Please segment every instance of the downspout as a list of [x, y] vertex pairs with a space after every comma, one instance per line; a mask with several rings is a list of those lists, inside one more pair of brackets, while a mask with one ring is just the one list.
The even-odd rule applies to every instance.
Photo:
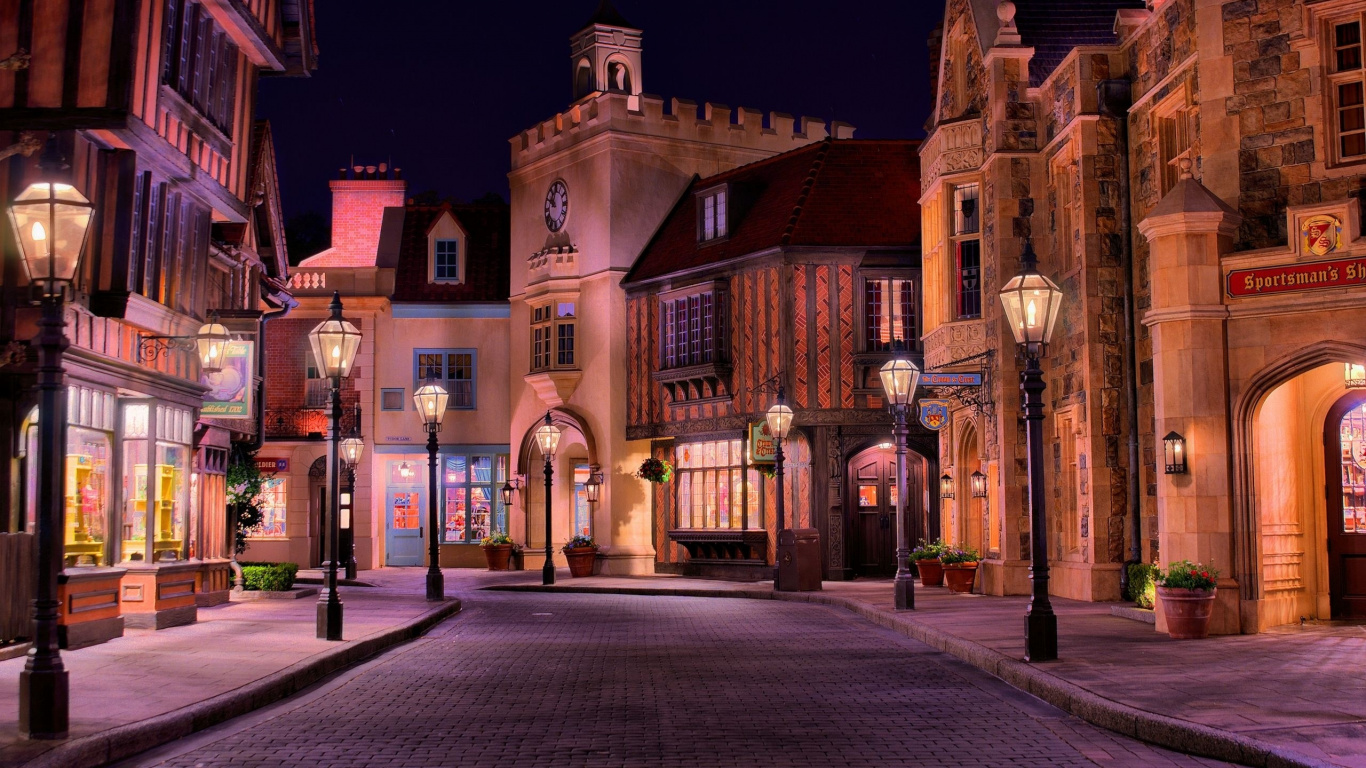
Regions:
[[1116, 141], [1118, 145], [1118, 181], [1120, 212], [1119, 221], [1121, 238], [1121, 268], [1123, 276], [1123, 311], [1125, 350], [1124, 391], [1128, 425], [1127, 434], [1128, 468], [1127, 479], [1130, 549], [1120, 573], [1122, 593], [1127, 594], [1129, 583], [1129, 566], [1142, 562], [1140, 491], [1141, 467], [1139, 461], [1139, 431], [1133, 258], [1131, 238], [1131, 202], [1130, 198], [1128, 113], [1131, 103], [1131, 83], [1126, 79], [1110, 79], [1097, 84], [1100, 115], [1116, 120]]

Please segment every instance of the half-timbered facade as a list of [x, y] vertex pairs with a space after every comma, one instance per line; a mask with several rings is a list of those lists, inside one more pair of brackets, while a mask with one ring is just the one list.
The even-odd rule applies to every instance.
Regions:
[[[920, 223], [915, 201], [919, 188], [917, 142], [827, 140], [710, 177], [693, 179], [625, 278], [627, 340], [627, 438], [651, 441], [651, 454], [673, 465], [674, 479], [652, 487], [653, 532], [657, 571], [757, 579], [770, 577], [776, 538], [776, 486], [771, 445], [763, 417], [781, 386], [796, 418], [787, 443], [785, 496], [790, 526], [820, 530], [826, 578], [892, 574], [895, 568], [895, 466], [891, 426], [876, 370], [898, 351], [920, 362]], [[907, 502], [914, 529], [923, 533], [927, 510], [936, 509], [925, 479], [936, 476], [936, 446], [930, 432], [914, 427]]]
[[[311, 1], [253, 0], [232, 3], [190, 0], [23, 0], [0, 5], [0, 56], [25, 50], [28, 65], [0, 70], [0, 146], [32, 146], [53, 133], [71, 165], [72, 181], [95, 205], [95, 214], [67, 316], [69, 413], [67, 476], [67, 595], [88, 585], [108, 604], [86, 604], [80, 614], [104, 621], [101, 630], [69, 630], [68, 642], [85, 642], [117, 631], [122, 622], [159, 628], [195, 620], [196, 604], [227, 599], [229, 546], [225, 514], [225, 471], [234, 442], [250, 448], [260, 436], [259, 335], [263, 316], [287, 309], [285, 245], [269, 127], [253, 121], [258, 77], [269, 74], [305, 75], [315, 67]], [[32, 386], [36, 311], [28, 307], [29, 291], [7, 219], [0, 227], [4, 312], [0, 316], [0, 339], [20, 352], [1, 372], [7, 396], [0, 414], [6, 480], [0, 522], [7, 531], [32, 531], [34, 454], [29, 437], [38, 414]], [[223, 373], [202, 377], [194, 353], [185, 342], [215, 311], [236, 337]], [[35, 174], [35, 162], [21, 150], [0, 163], [0, 198], [6, 204]], [[70, 611], [62, 620], [70, 628], [80, 620]]]

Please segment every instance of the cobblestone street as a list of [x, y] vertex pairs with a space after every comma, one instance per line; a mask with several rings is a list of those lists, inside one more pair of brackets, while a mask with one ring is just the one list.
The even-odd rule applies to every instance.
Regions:
[[874, 766], [910, 764], [1060, 766], [1218, 765], [1161, 750], [1102, 731], [926, 646], [832, 608], [774, 602], [699, 598], [479, 592], [465, 595], [465, 610], [424, 637], [302, 696], [128, 761], [125, 766], [549, 766]]

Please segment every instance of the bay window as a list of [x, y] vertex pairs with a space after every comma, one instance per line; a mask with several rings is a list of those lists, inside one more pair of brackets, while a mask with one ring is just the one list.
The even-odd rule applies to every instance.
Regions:
[[680, 444], [675, 447], [676, 483], [676, 513], [675, 527], [681, 529], [722, 529], [763, 528], [759, 472], [744, 462], [744, 441], [739, 439]]
[[531, 313], [532, 352], [531, 371], [536, 372], [554, 369], [573, 369], [577, 367], [576, 349], [577, 327], [576, 301], [554, 301], [532, 308]]
[[684, 294], [670, 294], [660, 298], [661, 332], [660, 366], [664, 369], [677, 368], [725, 361], [725, 294], [717, 288]]
[[961, 185], [955, 188], [953, 198], [954, 202], [952, 236], [952, 247], [955, 258], [955, 303], [957, 319], [973, 319], [981, 316], [981, 290], [980, 189], [977, 183]]

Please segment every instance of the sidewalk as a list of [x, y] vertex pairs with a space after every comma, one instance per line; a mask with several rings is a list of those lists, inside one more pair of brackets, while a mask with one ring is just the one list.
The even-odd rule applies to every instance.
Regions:
[[954, 655], [1095, 724], [1169, 748], [1247, 765], [1319, 765], [1366, 766], [1366, 626], [1299, 626], [1261, 635], [1213, 637], [1203, 641], [1173, 641], [1147, 624], [1111, 615], [1111, 604], [1053, 599], [1059, 619], [1059, 662], [1024, 664], [1023, 616], [1028, 598], [949, 594], [945, 588], [917, 589], [915, 612], [895, 612], [890, 581], [825, 582], [823, 592], [773, 594], [770, 582], [746, 584], [675, 578], [580, 578], [545, 588], [533, 574], [488, 574], [485, 581], [488, 588], [672, 594], [808, 601], [843, 607]]
[[[127, 630], [124, 637], [100, 645], [62, 654], [71, 681], [70, 738], [60, 742], [20, 740], [17, 735], [19, 674], [25, 662], [23, 657], [0, 662], [0, 768], [21, 765], [78, 768], [120, 759], [281, 699], [384, 649], [413, 638], [461, 608], [458, 599], [436, 604], [425, 601], [425, 569], [385, 569], [364, 574], [373, 587], [342, 587], [345, 643], [315, 639], [316, 598], [231, 603], [199, 610], [197, 624], [158, 631]], [[455, 572], [447, 571], [447, 595], [455, 594]]]

